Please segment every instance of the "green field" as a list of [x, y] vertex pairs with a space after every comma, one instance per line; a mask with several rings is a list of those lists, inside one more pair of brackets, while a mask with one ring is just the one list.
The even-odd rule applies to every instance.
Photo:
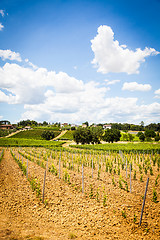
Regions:
[[40, 140], [19, 138], [1, 138], [0, 141], [0, 146], [18, 146], [31, 147], [35, 146], [33, 147], [61, 147], [64, 142], [60, 141], [62, 142], [54, 141]]
[[[42, 140], [42, 137], [41, 136], [44, 131], [44, 129], [46, 130], [53, 131], [48, 128], [41, 128], [39, 129], [27, 130], [19, 132], [16, 134], [10, 137], [11, 138], [18, 138], [29, 139]], [[55, 137], [59, 135], [60, 133], [60, 131], [54, 131], [54, 133]]]
[[65, 140], [73, 140], [73, 136], [74, 130], [68, 130], [63, 136], [58, 139]]
[[69, 145], [74, 148], [76, 148], [74, 147], [81, 149], [91, 150], [104, 151], [108, 151], [117, 152], [121, 150], [121, 151], [130, 152], [136, 151], [143, 152], [143, 151], [147, 152], [156, 152], [160, 153], [160, 143], [155, 143], [157, 144], [151, 143], [124, 143], [126, 144], [118, 143], [108, 143], [106, 144], [85, 145]]

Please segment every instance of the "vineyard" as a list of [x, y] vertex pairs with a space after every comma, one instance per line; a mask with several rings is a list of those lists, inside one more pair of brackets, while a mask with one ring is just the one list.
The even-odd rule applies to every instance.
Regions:
[[[14, 135], [9, 138], [13, 138], [17, 137], [15, 138], [31, 139], [38, 140], [42, 140], [42, 134], [45, 130], [41, 128], [42, 129], [36, 129], [23, 131], [19, 132], [15, 135]], [[53, 131], [54, 133], [55, 137], [59, 135], [60, 133], [60, 131]], [[48, 129], [47, 130], [47, 131], [51, 131], [53, 130]]]
[[[61, 228], [59, 237], [52, 238], [50, 235], [46, 239], [73, 239], [71, 238], [83, 239], [156, 239], [160, 238], [160, 174], [159, 170], [160, 166], [160, 157], [157, 149], [146, 151], [105, 151], [94, 151], [87, 150], [54, 148], [54, 149], [27, 147], [12, 147], [5, 151], [12, 156], [10, 162], [18, 164], [23, 174], [23, 178], [27, 179], [31, 189], [35, 195], [38, 202], [44, 206], [48, 216], [50, 224], [58, 224]], [[140, 221], [142, 206], [144, 198], [146, 183], [149, 177], [149, 182], [141, 226]], [[63, 238], [61, 235], [63, 231]]]

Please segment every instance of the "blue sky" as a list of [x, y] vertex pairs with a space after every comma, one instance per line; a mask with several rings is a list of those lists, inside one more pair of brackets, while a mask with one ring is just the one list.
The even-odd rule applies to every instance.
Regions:
[[137, 1], [115, 0], [80, 1], [76, 0], [0, 0], [0, 119], [6, 119], [14, 123], [24, 119], [53, 122], [81, 123], [86, 121], [93, 123], [125, 122], [139, 124], [142, 120], [146, 125], [152, 122], [160, 123], [160, 67], [160, 0], [154, 0], [150, 1], [146, 0]]

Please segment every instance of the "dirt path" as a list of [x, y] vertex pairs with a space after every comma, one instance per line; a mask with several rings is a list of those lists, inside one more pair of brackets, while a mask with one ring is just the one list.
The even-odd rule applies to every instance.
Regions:
[[[158, 233], [159, 221], [158, 217], [155, 228], [155, 234], [150, 228], [148, 233], [145, 229], [148, 227], [144, 221], [143, 227], [139, 227], [128, 219], [124, 219], [121, 215], [114, 212], [114, 203], [119, 204], [120, 199], [113, 200], [117, 196], [110, 190], [110, 196], [108, 196], [108, 202], [106, 207], [103, 207], [102, 203], [99, 203], [94, 199], [87, 198], [84, 194], [75, 190], [72, 186], [52, 174], [47, 172], [45, 198], [48, 202], [46, 208], [35, 195], [32, 191], [29, 183], [10, 154], [9, 150], [5, 150], [4, 157], [0, 165], [0, 240], [14, 240], [43, 240], [41, 239], [47, 240], [51, 239], [62, 240], [72, 239], [85, 240], [123, 239], [130, 240], [144, 239], [147, 240], [154, 239], [156, 240], [160, 238], [160, 232]], [[29, 174], [33, 175], [39, 179], [42, 187], [44, 173], [44, 169], [39, 166], [35, 163], [29, 161]], [[121, 205], [125, 206], [125, 202], [122, 201]], [[131, 204], [126, 206], [131, 208], [132, 208]], [[158, 214], [156, 210], [155, 215]], [[112, 199], [111, 203], [109, 199]]]
[[65, 130], [61, 132], [58, 136], [51, 140], [51, 141], [59, 139], [59, 138], [65, 134], [68, 130]]

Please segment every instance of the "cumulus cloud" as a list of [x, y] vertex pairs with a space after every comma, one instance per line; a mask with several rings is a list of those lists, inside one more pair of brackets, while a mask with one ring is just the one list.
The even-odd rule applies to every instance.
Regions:
[[155, 94], [155, 98], [160, 98], [160, 89], [159, 89], [154, 92]]
[[101, 85], [93, 81], [87, 83], [70, 76], [64, 72], [57, 73], [53, 71], [49, 71], [44, 68], [37, 68], [37, 69], [26, 67], [13, 63], [7, 63], [2, 67], [0, 67], [0, 103], [17, 104], [24, 104], [24, 112], [21, 117], [23, 119], [33, 119], [39, 121], [43, 121], [44, 119], [50, 122], [58, 122], [81, 123], [85, 121], [93, 122], [97, 123], [102, 122], [135, 122], [139, 123], [143, 118], [147, 124], [147, 119], [154, 122], [158, 122], [160, 117], [160, 104], [156, 102], [148, 105], [138, 105], [138, 99], [136, 98], [108, 97], [109, 88]]
[[135, 91], [143, 91], [141, 92], [150, 91], [151, 89], [151, 85], [149, 84], [139, 84], [136, 82], [125, 82], [123, 85], [122, 90]]
[[147, 48], [147, 47], [143, 50], [139, 49], [138, 47], [135, 51], [128, 49], [126, 45], [120, 45], [118, 41], [114, 39], [114, 33], [110, 26], [102, 25], [98, 28], [98, 34], [91, 41], [91, 46], [92, 50], [94, 53], [94, 58], [92, 62], [97, 69], [98, 67], [97, 71], [103, 73], [103, 74], [111, 72], [117, 73], [124, 72], [128, 74], [135, 74], [139, 73], [139, 68], [141, 63], [144, 62], [146, 57], [159, 54], [160, 52], [157, 51], [153, 48]]
[[[0, 87], [1, 89], [9, 92], [10, 94], [3, 93], [3, 99], [9, 103], [18, 104], [18, 103], [27, 104], [35, 103], [36, 104], [43, 102], [45, 98], [49, 98], [48, 90], [52, 91], [53, 95], [56, 94], [68, 94], [72, 93], [76, 94], [79, 92], [84, 91], [84, 83], [80, 80], [74, 79], [76, 78], [70, 76], [63, 72], [56, 73], [52, 71], [47, 71], [47, 69], [43, 68], [34, 69], [28, 68], [23, 67], [17, 64], [12, 64], [6, 63], [0, 70]], [[67, 105], [67, 100], [66, 98], [64, 104]], [[61, 101], [58, 99], [53, 99], [56, 101]], [[14, 95], [14, 99], [10, 97]], [[1, 99], [2, 102], [2, 96]]]
[[0, 24], [0, 31], [2, 31], [4, 27], [1, 22]]
[[108, 85], [113, 85], [121, 81], [119, 80], [105, 80], [107, 86]]
[[9, 50], [0, 50], [0, 57], [1, 57], [3, 61], [7, 60], [7, 59], [12, 61], [15, 60], [19, 62], [23, 61], [22, 60], [20, 54], [15, 52], [8, 49]]

